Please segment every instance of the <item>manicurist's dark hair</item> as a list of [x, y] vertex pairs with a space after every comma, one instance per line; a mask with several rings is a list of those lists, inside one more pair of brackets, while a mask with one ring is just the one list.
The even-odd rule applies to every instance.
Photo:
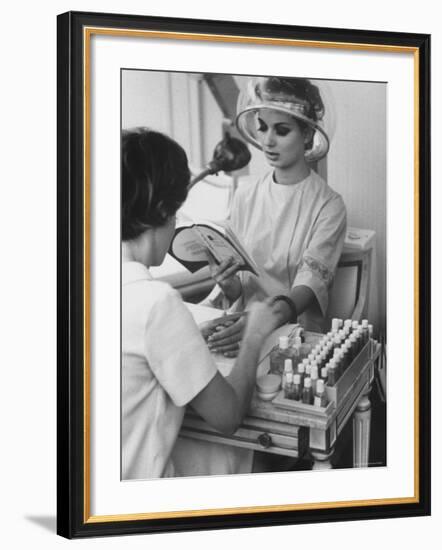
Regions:
[[174, 215], [186, 198], [190, 175], [186, 153], [179, 144], [164, 134], [145, 128], [136, 128], [122, 132], [122, 241], [135, 239], [147, 229], [163, 225], [170, 216]]

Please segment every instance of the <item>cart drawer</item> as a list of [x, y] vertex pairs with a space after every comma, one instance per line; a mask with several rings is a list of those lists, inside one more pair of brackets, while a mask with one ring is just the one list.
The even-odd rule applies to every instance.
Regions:
[[246, 417], [238, 430], [232, 435], [227, 436], [212, 428], [198, 416], [193, 413], [186, 413], [180, 433], [181, 436], [256, 450], [264, 451], [269, 453], [295, 457], [301, 456], [306, 452], [308, 445], [308, 430], [295, 426], [289, 426], [279, 423], [250, 417]]

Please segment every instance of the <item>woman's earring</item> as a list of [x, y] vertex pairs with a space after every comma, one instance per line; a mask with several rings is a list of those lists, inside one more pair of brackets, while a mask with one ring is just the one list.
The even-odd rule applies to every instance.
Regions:
[[304, 144], [308, 144], [312, 139], [313, 135], [312, 131], [309, 129], [308, 129], [304, 131]]

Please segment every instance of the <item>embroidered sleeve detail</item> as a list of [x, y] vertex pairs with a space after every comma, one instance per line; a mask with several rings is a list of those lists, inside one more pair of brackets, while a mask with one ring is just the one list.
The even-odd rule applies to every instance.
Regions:
[[309, 256], [304, 256], [300, 266], [298, 270], [298, 274], [304, 271], [310, 271], [314, 273], [318, 278], [322, 280], [327, 288], [331, 286], [334, 276], [333, 272], [329, 269], [322, 263], [316, 259]]

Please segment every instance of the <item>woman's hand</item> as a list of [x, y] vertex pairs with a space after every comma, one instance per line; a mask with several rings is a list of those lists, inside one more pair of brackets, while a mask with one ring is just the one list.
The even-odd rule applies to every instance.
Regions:
[[[221, 353], [227, 357], [236, 357], [238, 354], [245, 326], [245, 318], [243, 314], [238, 315], [226, 316], [226, 320], [219, 319], [214, 331], [210, 335], [207, 340], [209, 349], [213, 352]], [[232, 319], [232, 317], [236, 317], [236, 319]]]
[[211, 253], [208, 250], [206, 251], [209, 263], [210, 272], [212, 277], [222, 290], [225, 296], [232, 302], [238, 299], [241, 295], [242, 289], [240, 280], [236, 273], [240, 269], [241, 265], [239, 260], [235, 260], [233, 256], [228, 257], [219, 264], [216, 263]]
[[271, 299], [264, 302], [253, 304], [250, 310], [247, 314], [242, 316], [229, 325], [223, 325], [218, 322], [218, 326], [216, 328], [207, 339], [208, 345], [211, 351], [221, 353], [227, 357], [237, 357], [243, 339], [252, 338], [262, 341], [280, 326], [280, 320], [278, 315], [273, 306]]

